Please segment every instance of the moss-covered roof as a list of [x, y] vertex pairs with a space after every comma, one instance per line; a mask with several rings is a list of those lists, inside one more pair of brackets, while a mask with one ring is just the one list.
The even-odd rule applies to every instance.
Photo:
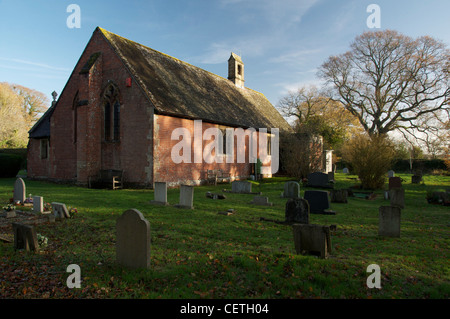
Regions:
[[132, 41], [98, 27], [95, 32], [101, 32], [131, 73], [155, 108], [155, 113], [202, 120], [215, 123], [246, 128], [250, 127], [257, 128], [278, 128], [282, 131], [291, 129], [289, 125], [263, 94], [247, 88], [238, 88], [231, 81], [207, 71]]

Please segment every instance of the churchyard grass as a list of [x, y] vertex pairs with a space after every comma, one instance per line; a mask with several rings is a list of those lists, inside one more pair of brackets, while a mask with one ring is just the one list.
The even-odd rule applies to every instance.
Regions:
[[[78, 213], [74, 218], [36, 225], [36, 232], [48, 237], [48, 244], [38, 252], [14, 251], [13, 244], [0, 242], [0, 298], [264, 298], [413, 298], [448, 299], [450, 295], [449, 251], [450, 207], [428, 204], [425, 198], [427, 191], [450, 188], [450, 176], [424, 176], [424, 184], [411, 184], [411, 174], [396, 174], [404, 179], [403, 186], [406, 192], [405, 208], [401, 214], [401, 238], [382, 238], [378, 236], [378, 208], [389, 203], [379, 190], [374, 200], [350, 197], [347, 203], [330, 203], [336, 215], [310, 215], [310, 224], [337, 225], [337, 230], [331, 233], [332, 250], [328, 259], [319, 259], [313, 256], [296, 255], [291, 226], [260, 220], [260, 217], [284, 222], [284, 207], [287, 199], [280, 196], [285, 182], [292, 179], [279, 177], [253, 183], [253, 192], [262, 192], [274, 206], [259, 206], [250, 204], [254, 195], [225, 193], [226, 200], [214, 200], [205, 196], [205, 192], [221, 193], [224, 188], [231, 189], [231, 184], [195, 187], [193, 210], [172, 207], [179, 202], [179, 189], [169, 189], [167, 198], [171, 206], [150, 205], [148, 201], [153, 200], [153, 191], [140, 189], [97, 190], [65, 185], [26, 180], [27, 194], [43, 196], [45, 202], [60, 202], [77, 209]], [[131, 270], [115, 264], [115, 221], [126, 209], [138, 209], [151, 224], [151, 268]], [[67, 268], [71, 264], [78, 264], [81, 269], [81, 288], [70, 289], [66, 286]], [[378, 264], [381, 270], [381, 289], [367, 288], [367, 267], [371, 264]], [[0, 201], [6, 204], [11, 196], [15, 179], [0, 179]], [[347, 188], [357, 183], [354, 176], [335, 173], [335, 189]], [[224, 216], [217, 212], [235, 208], [235, 214]], [[301, 197], [307, 188], [301, 186]]]

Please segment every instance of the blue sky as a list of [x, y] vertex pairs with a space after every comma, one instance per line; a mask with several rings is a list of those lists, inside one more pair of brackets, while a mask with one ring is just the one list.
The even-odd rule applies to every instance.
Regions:
[[[450, 46], [450, 0], [411, 1], [357, 0], [179, 0], [126, 1], [35, 0], [0, 0], [0, 81], [15, 83], [41, 91], [51, 99], [51, 91], [61, 92], [90, 37], [97, 26], [227, 78], [227, 61], [232, 51], [242, 56], [245, 67], [245, 85], [264, 94], [275, 105], [290, 90], [309, 84], [319, 84], [316, 74], [317, 69], [329, 56], [344, 53], [357, 35], [369, 30], [366, 21], [370, 14], [366, 10], [369, 4], [378, 4], [381, 10], [381, 29], [395, 29], [406, 35], [414, 37], [428, 35], [441, 40]], [[69, 28], [66, 22], [71, 13], [66, 10], [70, 4], [77, 4], [81, 10], [81, 28]]]

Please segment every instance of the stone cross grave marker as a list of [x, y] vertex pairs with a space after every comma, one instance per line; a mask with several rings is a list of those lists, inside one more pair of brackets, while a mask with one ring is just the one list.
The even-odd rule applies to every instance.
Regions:
[[295, 249], [297, 254], [307, 255], [314, 255], [318, 256], [323, 259], [327, 258], [329, 253], [331, 253], [331, 244], [330, 227], [328, 226], [305, 224], [294, 224], [293, 227], [294, 241]]
[[400, 207], [398, 208], [404, 209], [405, 205], [404, 196], [405, 198], [405, 190], [402, 188], [394, 188], [390, 190], [389, 191], [390, 205], [396, 207]]
[[70, 215], [65, 204], [63, 203], [55, 202], [51, 202], [52, 208], [55, 218], [70, 218]]
[[18, 201], [20, 201], [20, 203], [24, 203], [24, 202], [26, 198], [26, 186], [22, 178], [17, 178], [14, 185], [14, 203]]
[[14, 235], [14, 249], [18, 250], [20, 249], [24, 249], [27, 251], [35, 251], [39, 249], [39, 246], [36, 232], [33, 226], [29, 225], [26, 225], [18, 223], [12, 223]]
[[385, 237], [400, 237], [401, 210], [399, 207], [385, 206], [381, 206], [379, 209], [379, 226], [378, 235]]
[[310, 213], [313, 214], [318, 214], [335, 215], [336, 213], [335, 212], [330, 210], [330, 202], [328, 194], [328, 191], [308, 190], [306, 190], [304, 195], [304, 199], [308, 201], [310, 209]]
[[256, 205], [269, 206], [273, 206], [273, 203], [270, 203], [268, 197], [264, 196], [262, 196], [256, 195], [258, 196], [254, 196], [253, 201], [250, 203]]
[[290, 182], [285, 182], [284, 187], [283, 198], [300, 198], [300, 186], [298, 182], [292, 181], [288, 181]]
[[124, 212], [116, 221], [116, 259], [117, 263], [123, 266], [131, 268], [150, 268], [150, 252], [151, 248], [150, 225], [148, 221], [144, 217], [141, 212], [135, 209], [131, 209]]
[[194, 186], [184, 185], [180, 185], [180, 203], [174, 206], [178, 208], [193, 209]]
[[304, 199], [300, 198], [293, 198], [288, 200], [285, 206], [285, 222], [292, 223], [292, 222], [304, 224], [309, 224], [309, 217], [310, 209], [308, 201]]
[[252, 183], [248, 181], [234, 181], [230, 184], [232, 184], [232, 192], [235, 193], [252, 193]]
[[315, 172], [307, 175], [309, 176], [307, 177], [308, 181], [307, 186], [310, 187], [329, 188], [333, 187], [329, 184], [329, 179], [327, 174], [320, 172]]
[[389, 180], [389, 190], [393, 189], [394, 188], [401, 188], [402, 186], [401, 178], [399, 177], [390, 177]]
[[162, 205], [166, 206], [170, 204], [167, 201], [167, 183], [165, 182], [155, 182], [154, 185], [154, 199], [149, 203], [153, 204]]

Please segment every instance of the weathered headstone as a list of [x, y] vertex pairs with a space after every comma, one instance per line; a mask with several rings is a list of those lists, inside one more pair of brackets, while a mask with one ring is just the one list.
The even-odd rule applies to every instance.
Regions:
[[150, 246], [151, 242], [150, 231], [150, 224], [144, 217], [141, 212], [135, 209], [126, 210], [117, 220], [116, 225], [116, 257], [117, 263], [123, 266], [131, 268], [150, 268]]
[[248, 181], [234, 181], [230, 184], [232, 184], [232, 192], [235, 193], [252, 193], [252, 183]]
[[336, 190], [331, 190], [330, 192], [331, 202], [334, 203], [348, 203], [348, 193], [347, 189], [340, 189]]
[[18, 201], [20, 201], [20, 203], [24, 203], [24, 202], [26, 198], [26, 186], [22, 178], [17, 178], [14, 185], [14, 195], [13, 199], [15, 204]]
[[395, 172], [393, 170], [389, 170], [388, 172], [388, 176], [389, 178], [394, 177], [395, 177]]
[[332, 188], [332, 185], [329, 184], [328, 174], [327, 174], [320, 172], [313, 172], [315, 173], [310, 173], [307, 178], [308, 180], [307, 187], [311, 187], [328, 188]]
[[36, 213], [43, 213], [44, 211], [44, 206], [43, 197], [39, 196], [33, 196], [33, 212]]
[[347, 168], [343, 168], [343, 173], [345, 174], [349, 174], [349, 169]]
[[65, 204], [63, 203], [55, 202], [51, 202], [53, 213], [56, 219], [57, 218], [70, 218], [70, 215]]
[[335, 177], [335, 173], [332, 171], [330, 172], [328, 172], [328, 181], [330, 182], [334, 182]]
[[167, 201], [167, 183], [165, 182], [155, 182], [154, 185], [154, 200], [150, 201], [151, 204], [163, 205], [166, 206], [170, 204]]
[[310, 210], [308, 201], [304, 199], [300, 198], [293, 198], [288, 200], [285, 206], [285, 222], [290, 223], [294, 222], [304, 224], [309, 224], [309, 216]]
[[283, 198], [300, 198], [300, 186], [298, 182], [292, 181], [288, 181], [290, 182], [285, 182], [284, 187]]
[[404, 198], [405, 196], [405, 190], [402, 188], [394, 188], [390, 190], [389, 191], [390, 205], [396, 207], [403, 209], [405, 204]]
[[13, 230], [14, 234], [14, 249], [18, 250], [20, 249], [24, 249], [27, 251], [35, 251], [39, 249], [39, 246], [36, 232], [33, 226], [29, 225], [26, 225], [18, 223], [12, 223]]
[[381, 206], [379, 209], [379, 226], [378, 235], [385, 237], [400, 237], [400, 232], [401, 210], [399, 207], [385, 206]]
[[315, 225], [299, 224], [294, 224], [293, 227], [294, 241], [295, 249], [297, 254], [307, 255], [315, 255], [321, 258], [326, 259], [331, 251], [331, 245], [330, 226]]
[[335, 215], [336, 213], [335, 212], [330, 210], [330, 202], [328, 194], [328, 191], [308, 190], [306, 190], [304, 195], [304, 199], [308, 201], [310, 209], [310, 213], [313, 214], [320, 214]]
[[175, 207], [189, 209], [193, 209], [194, 186], [184, 185], [180, 185], [180, 200], [179, 204], [175, 205]]
[[325, 153], [325, 173], [331, 172], [333, 170], [332, 163], [332, 157], [333, 150], [326, 150]]
[[256, 195], [258, 196], [254, 196], [253, 201], [250, 203], [256, 205], [269, 206], [273, 206], [273, 203], [270, 203], [268, 197], [264, 196], [262, 196]]
[[390, 177], [389, 180], [389, 190], [393, 189], [394, 188], [401, 188], [402, 186], [401, 178], [399, 177]]

